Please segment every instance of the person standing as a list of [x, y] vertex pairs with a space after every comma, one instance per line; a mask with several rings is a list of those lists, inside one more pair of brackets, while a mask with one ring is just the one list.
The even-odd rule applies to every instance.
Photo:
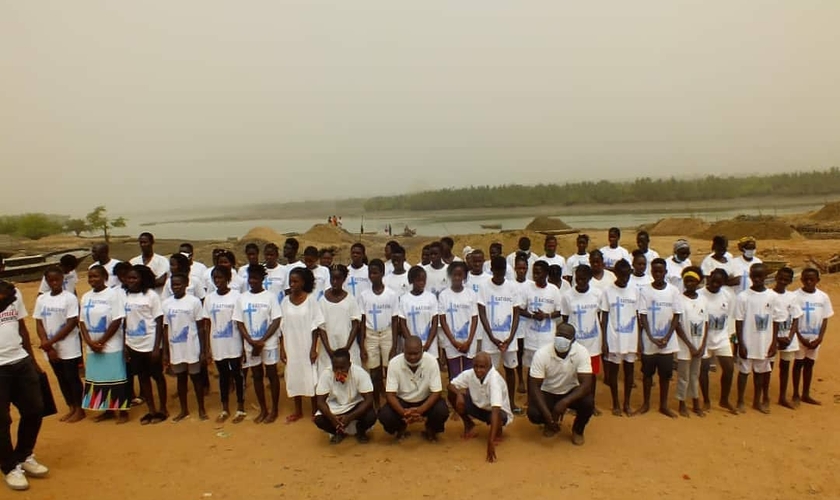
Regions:
[[114, 267], [121, 261], [114, 259], [112, 259], [109, 254], [109, 245], [105, 243], [95, 243], [91, 249], [91, 255], [94, 262], [89, 266], [89, 270], [98, 265], [101, 265], [107, 271], [108, 275], [107, 287], [112, 288], [116, 288], [121, 286], [121, 284], [118, 277], [114, 271]]
[[170, 273], [170, 269], [169, 260], [165, 257], [154, 252], [154, 246], [155, 238], [151, 233], [143, 232], [138, 238], [138, 243], [140, 247], [141, 251], [140, 255], [131, 259], [129, 263], [133, 265], [142, 265], [148, 267], [154, 275], [154, 289], [160, 298], [164, 286]]

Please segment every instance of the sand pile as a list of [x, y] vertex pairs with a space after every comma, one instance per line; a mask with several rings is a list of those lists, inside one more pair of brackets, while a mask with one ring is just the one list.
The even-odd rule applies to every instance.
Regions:
[[571, 227], [558, 218], [543, 216], [538, 216], [531, 221], [525, 228], [526, 231], [548, 231], [570, 229]]
[[243, 242], [259, 241], [268, 242], [273, 242], [279, 245], [281, 245], [287, 237], [270, 228], [261, 226], [253, 228], [239, 240]]
[[767, 216], [762, 217], [745, 216], [741, 215], [733, 219], [720, 221], [713, 224], [704, 231], [693, 235], [699, 238], [712, 238], [716, 235], [723, 235], [733, 241], [745, 236], [752, 236], [760, 240], [771, 239], [788, 240], [803, 238], [796, 230], [787, 223], [776, 218]]
[[703, 220], [698, 218], [663, 218], [647, 229], [651, 236], [684, 236], [697, 234], [703, 232], [709, 228], [709, 224]]
[[[488, 251], [491, 243], [498, 242], [502, 244], [504, 256], [516, 251], [520, 237], [525, 236], [531, 240], [531, 251], [539, 255], [543, 254], [543, 247], [546, 235], [526, 230], [513, 231], [499, 233], [453, 236], [456, 245], [452, 252], [461, 257], [463, 246], [468, 245], [475, 249], [480, 248], [485, 252], [485, 258], [489, 258]], [[557, 253], [564, 256], [574, 253], [577, 234], [570, 234], [557, 236]], [[418, 248], [423, 246], [419, 244]]]
[[831, 221], [833, 222], [840, 221], [840, 202], [835, 202], [827, 204], [821, 209], [810, 216], [811, 219], [819, 221]]
[[304, 240], [308, 242], [314, 242], [332, 245], [339, 245], [342, 243], [352, 243], [359, 239], [346, 230], [327, 224], [316, 224], [307, 231], [298, 237], [299, 240]]

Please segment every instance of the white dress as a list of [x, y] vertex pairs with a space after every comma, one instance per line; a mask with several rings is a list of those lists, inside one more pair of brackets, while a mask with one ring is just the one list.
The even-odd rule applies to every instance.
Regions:
[[[318, 301], [324, 321], [324, 327], [330, 347], [333, 351], [346, 346], [352, 331], [352, 320], [361, 321], [361, 312], [357, 300], [348, 292], [344, 298], [336, 303], [329, 301], [325, 296]], [[319, 373], [332, 366], [330, 357], [326, 349], [322, 348], [319, 353], [318, 368]], [[358, 366], [362, 366], [358, 342], [354, 342], [350, 349], [351, 363]]]
[[311, 397], [315, 396], [315, 386], [317, 382], [317, 372], [315, 363], [311, 363], [309, 357], [312, 346], [312, 331], [324, 326], [324, 319], [315, 294], [310, 294], [302, 304], [296, 306], [287, 296], [281, 304], [282, 316], [281, 327], [282, 337], [287, 358], [285, 372], [286, 390], [288, 397], [304, 396]]

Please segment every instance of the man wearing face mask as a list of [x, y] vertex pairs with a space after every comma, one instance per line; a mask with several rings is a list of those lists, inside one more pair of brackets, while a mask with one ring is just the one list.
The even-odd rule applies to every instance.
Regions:
[[689, 242], [684, 239], [678, 239], [673, 246], [673, 255], [666, 259], [666, 281], [672, 285], [677, 287], [682, 294], [684, 287], [682, 281], [682, 270], [692, 265], [690, 258], [691, 252]]
[[584, 430], [594, 411], [594, 399], [591, 393], [591, 388], [594, 383], [590, 358], [587, 349], [575, 342], [575, 328], [567, 323], [561, 323], [556, 328], [554, 342], [537, 350], [530, 369], [528, 418], [533, 424], [544, 425], [544, 436], [551, 437], [558, 433], [563, 416], [568, 409], [575, 409], [576, 415], [572, 427], [572, 443], [579, 446], [584, 444]]
[[334, 351], [331, 361], [331, 367], [323, 370], [316, 387], [316, 398], [318, 411], [314, 421], [316, 426], [331, 435], [330, 444], [339, 444], [346, 436], [349, 425], [354, 421], [356, 428], [355, 436], [358, 442], [364, 444], [370, 442], [366, 432], [376, 423], [376, 414], [373, 408], [373, 385], [368, 372], [359, 366], [351, 364], [350, 352], [343, 347]]
[[445, 403], [441, 398], [442, 384], [438, 362], [433, 356], [423, 351], [422, 340], [415, 335], [405, 340], [404, 353], [396, 356], [389, 363], [385, 390], [387, 404], [379, 410], [379, 420], [388, 434], [394, 435], [398, 440], [409, 436], [407, 426], [412, 423], [425, 420], [424, 437], [431, 442], [437, 441], [437, 434], [443, 432], [445, 423], [449, 416], [449, 411]]
[[742, 255], [731, 259], [731, 267], [733, 272], [730, 278], [739, 278], [739, 284], [731, 287], [731, 291], [736, 295], [746, 290], [753, 285], [749, 277], [750, 268], [753, 264], [762, 263], [762, 260], [755, 256], [756, 252], [756, 239], [751, 236], [745, 236], [740, 239], [737, 246]]

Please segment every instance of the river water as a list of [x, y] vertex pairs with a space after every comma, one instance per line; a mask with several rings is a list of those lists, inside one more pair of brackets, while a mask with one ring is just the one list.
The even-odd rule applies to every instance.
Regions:
[[[303, 233], [315, 224], [326, 222], [326, 218], [264, 219], [203, 222], [166, 222], [185, 218], [182, 213], [169, 216], [154, 214], [129, 216], [127, 228], [118, 230], [122, 234], [136, 235], [143, 231], [151, 231], [157, 238], [195, 240], [221, 240], [241, 237], [256, 226], [268, 227], [280, 233], [294, 232]], [[353, 233], [358, 233], [363, 223], [365, 232], [377, 232], [382, 235], [390, 223], [395, 234], [400, 234], [406, 225], [416, 230], [418, 236], [440, 236], [455, 234], [490, 232], [495, 230], [482, 229], [480, 225], [501, 224], [503, 229], [522, 229], [532, 220], [534, 216], [510, 215], [501, 210], [494, 210], [485, 215], [466, 214], [459, 220], [458, 211], [449, 212], [446, 216], [403, 215], [392, 217], [381, 215], [374, 217], [343, 217], [343, 227]], [[697, 217], [712, 221], [731, 218], [740, 214], [753, 215], [785, 215], [819, 209], [823, 204], [805, 205], [777, 207], [741, 207], [731, 210], [658, 211], [625, 213], [564, 214], [561, 209], [555, 214], [546, 215], [559, 217], [572, 228], [605, 229], [614, 226], [628, 228], [654, 222], [665, 217]]]

